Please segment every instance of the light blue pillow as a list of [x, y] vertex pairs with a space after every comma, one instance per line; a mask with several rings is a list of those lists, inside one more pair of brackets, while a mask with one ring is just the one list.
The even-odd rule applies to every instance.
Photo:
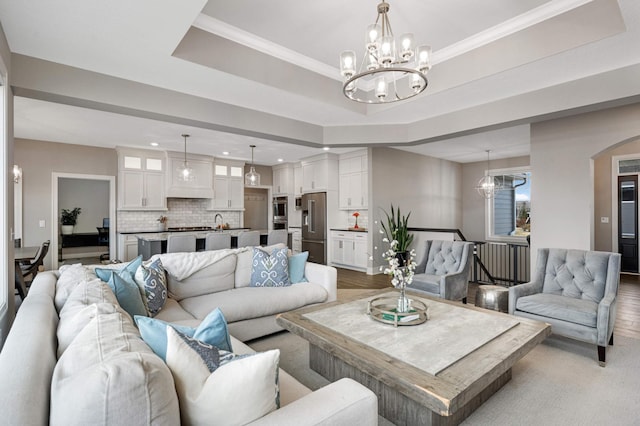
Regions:
[[128, 271], [116, 272], [112, 274], [108, 284], [115, 295], [118, 302], [123, 309], [132, 317], [139, 315], [147, 316], [147, 311], [141, 297], [139, 289], [132, 276]]
[[166, 361], [167, 336], [166, 329], [168, 325], [181, 333], [226, 351], [233, 352], [225, 318], [218, 307], [209, 313], [197, 328], [167, 323], [167, 322], [143, 316], [135, 316], [134, 318], [143, 339], [151, 348], [156, 354]]
[[308, 258], [309, 252], [305, 250], [305, 252], [290, 256], [288, 260], [289, 276], [290, 282], [293, 283], [308, 282], [304, 274], [306, 262]]
[[290, 285], [288, 263], [287, 248], [275, 249], [269, 254], [259, 248], [253, 247], [252, 269], [250, 287], [281, 287]]
[[120, 265], [114, 268], [95, 268], [95, 273], [102, 281], [109, 282], [110, 279], [113, 272], [118, 272], [127, 271], [133, 276], [138, 268], [142, 263], [142, 254], [135, 258], [135, 259], [128, 263]]

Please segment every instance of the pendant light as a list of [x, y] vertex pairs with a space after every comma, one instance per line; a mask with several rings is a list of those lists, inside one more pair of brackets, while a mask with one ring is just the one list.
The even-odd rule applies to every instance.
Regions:
[[189, 182], [195, 180], [195, 175], [192, 168], [190, 168], [187, 159], [187, 150], [186, 146], [187, 142], [187, 138], [191, 135], [187, 134], [181, 134], [184, 139], [184, 160], [182, 164], [177, 168], [178, 178], [181, 181]]
[[480, 195], [487, 199], [494, 198], [496, 193], [502, 190], [503, 186], [500, 180], [490, 175], [490, 150], [486, 150], [487, 156], [487, 168], [484, 175], [478, 182], [476, 189]]
[[245, 186], [260, 186], [260, 175], [255, 171], [254, 162], [254, 151], [255, 145], [250, 145], [251, 149], [251, 162], [250, 171], [245, 174]]

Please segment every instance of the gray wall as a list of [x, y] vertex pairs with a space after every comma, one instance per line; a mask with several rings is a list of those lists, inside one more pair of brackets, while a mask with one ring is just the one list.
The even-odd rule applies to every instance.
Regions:
[[[471, 241], [483, 241], [486, 239], [485, 232], [485, 199], [477, 193], [475, 188], [479, 180], [484, 174], [487, 167], [487, 161], [468, 163], [462, 164], [462, 197], [463, 201], [462, 222], [462, 231], [466, 238]], [[490, 165], [491, 169], [501, 169], [505, 168], [529, 166], [529, 156], [524, 156], [505, 159], [491, 160]], [[535, 184], [536, 176], [532, 175], [533, 186]], [[531, 203], [535, 203], [534, 199]]]
[[369, 196], [369, 226], [372, 231], [371, 251], [373, 254], [374, 270], [383, 263], [381, 255], [388, 245], [382, 242], [379, 221], [385, 217], [381, 209], [389, 211], [391, 203], [400, 207], [403, 215], [411, 212], [409, 227], [440, 228], [462, 228], [462, 166], [458, 163], [389, 148], [372, 148], [369, 169], [371, 177]]
[[[52, 172], [113, 176], [117, 176], [117, 157], [115, 149], [110, 149], [58, 143], [16, 139], [15, 144], [15, 162], [23, 168], [23, 245], [28, 246], [40, 245], [43, 241], [51, 239], [52, 233], [51, 223], [52, 211]], [[50, 268], [51, 253], [57, 251], [53, 247], [45, 260], [45, 267]], [[39, 228], [39, 220], [45, 220], [45, 228]]]
[[103, 218], [109, 218], [109, 182], [83, 179], [60, 178], [58, 185], [58, 210], [67, 209], [71, 210], [76, 207], [81, 207], [81, 212], [74, 230], [75, 233], [93, 233], [97, 232], [97, 227], [102, 227]]
[[[594, 212], [595, 218], [594, 236], [595, 240], [594, 245], [595, 250], [608, 251], [612, 251], [613, 232], [612, 225], [613, 219], [612, 192], [613, 188], [612, 175], [612, 157], [631, 154], [636, 154], [640, 155], [640, 138], [606, 151], [595, 158], [594, 165]], [[609, 223], [601, 223], [600, 217], [609, 217]]]
[[557, 247], [583, 249], [595, 249], [594, 204], [594, 159], [609, 149], [640, 138], [640, 104], [636, 104], [531, 125], [531, 163], [533, 176], [532, 193], [532, 264], [535, 264], [535, 249], [543, 247]]

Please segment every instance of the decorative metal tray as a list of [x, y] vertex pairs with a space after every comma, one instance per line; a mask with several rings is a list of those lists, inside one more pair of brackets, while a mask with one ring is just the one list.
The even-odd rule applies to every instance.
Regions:
[[373, 299], [368, 302], [367, 313], [371, 318], [384, 323], [394, 325], [395, 327], [399, 326], [414, 325], [422, 324], [428, 320], [428, 306], [421, 301], [412, 299], [410, 312], [404, 313], [397, 312], [397, 298], [383, 297], [379, 297]]

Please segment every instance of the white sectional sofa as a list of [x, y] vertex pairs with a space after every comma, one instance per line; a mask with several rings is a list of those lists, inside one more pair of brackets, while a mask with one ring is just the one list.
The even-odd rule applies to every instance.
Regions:
[[[86, 279], [73, 286], [60, 286], [60, 271], [50, 271], [38, 274], [20, 308], [0, 356], [0, 398], [4, 403], [0, 423], [14, 425], [77, 424], [180, 425], [182, 406], [171, 369], [143, 341], [130, 315], [121, 308], [109, 286], [92, 275], [91, 268], [86, 268]], [[220, 308], [227, 319], [234, 353], [244, 354], [254, 352], [241, 341], [279, 331], [274, 318], [279, 313], [310, 304], [336, 300], [336, 272], [334, 268], [308, 262], [305, 267], [305, 275], [309, 281], [281, 288], [265, 288], [249, 287], [251, 262], [244, 252], [236, 252], [181, 279], [167, 271], [170, 297], [156, 318], [172, 323], [195, 326], [213, 309]], [[250, 422], [256, 425], [283, 425], [344, 424], [377, 425], [377, 398], [371, 391], [349, 379], [343, 379], [313, 392], [281, 369], [277, 375], [279, 382], [279, 407]]]

